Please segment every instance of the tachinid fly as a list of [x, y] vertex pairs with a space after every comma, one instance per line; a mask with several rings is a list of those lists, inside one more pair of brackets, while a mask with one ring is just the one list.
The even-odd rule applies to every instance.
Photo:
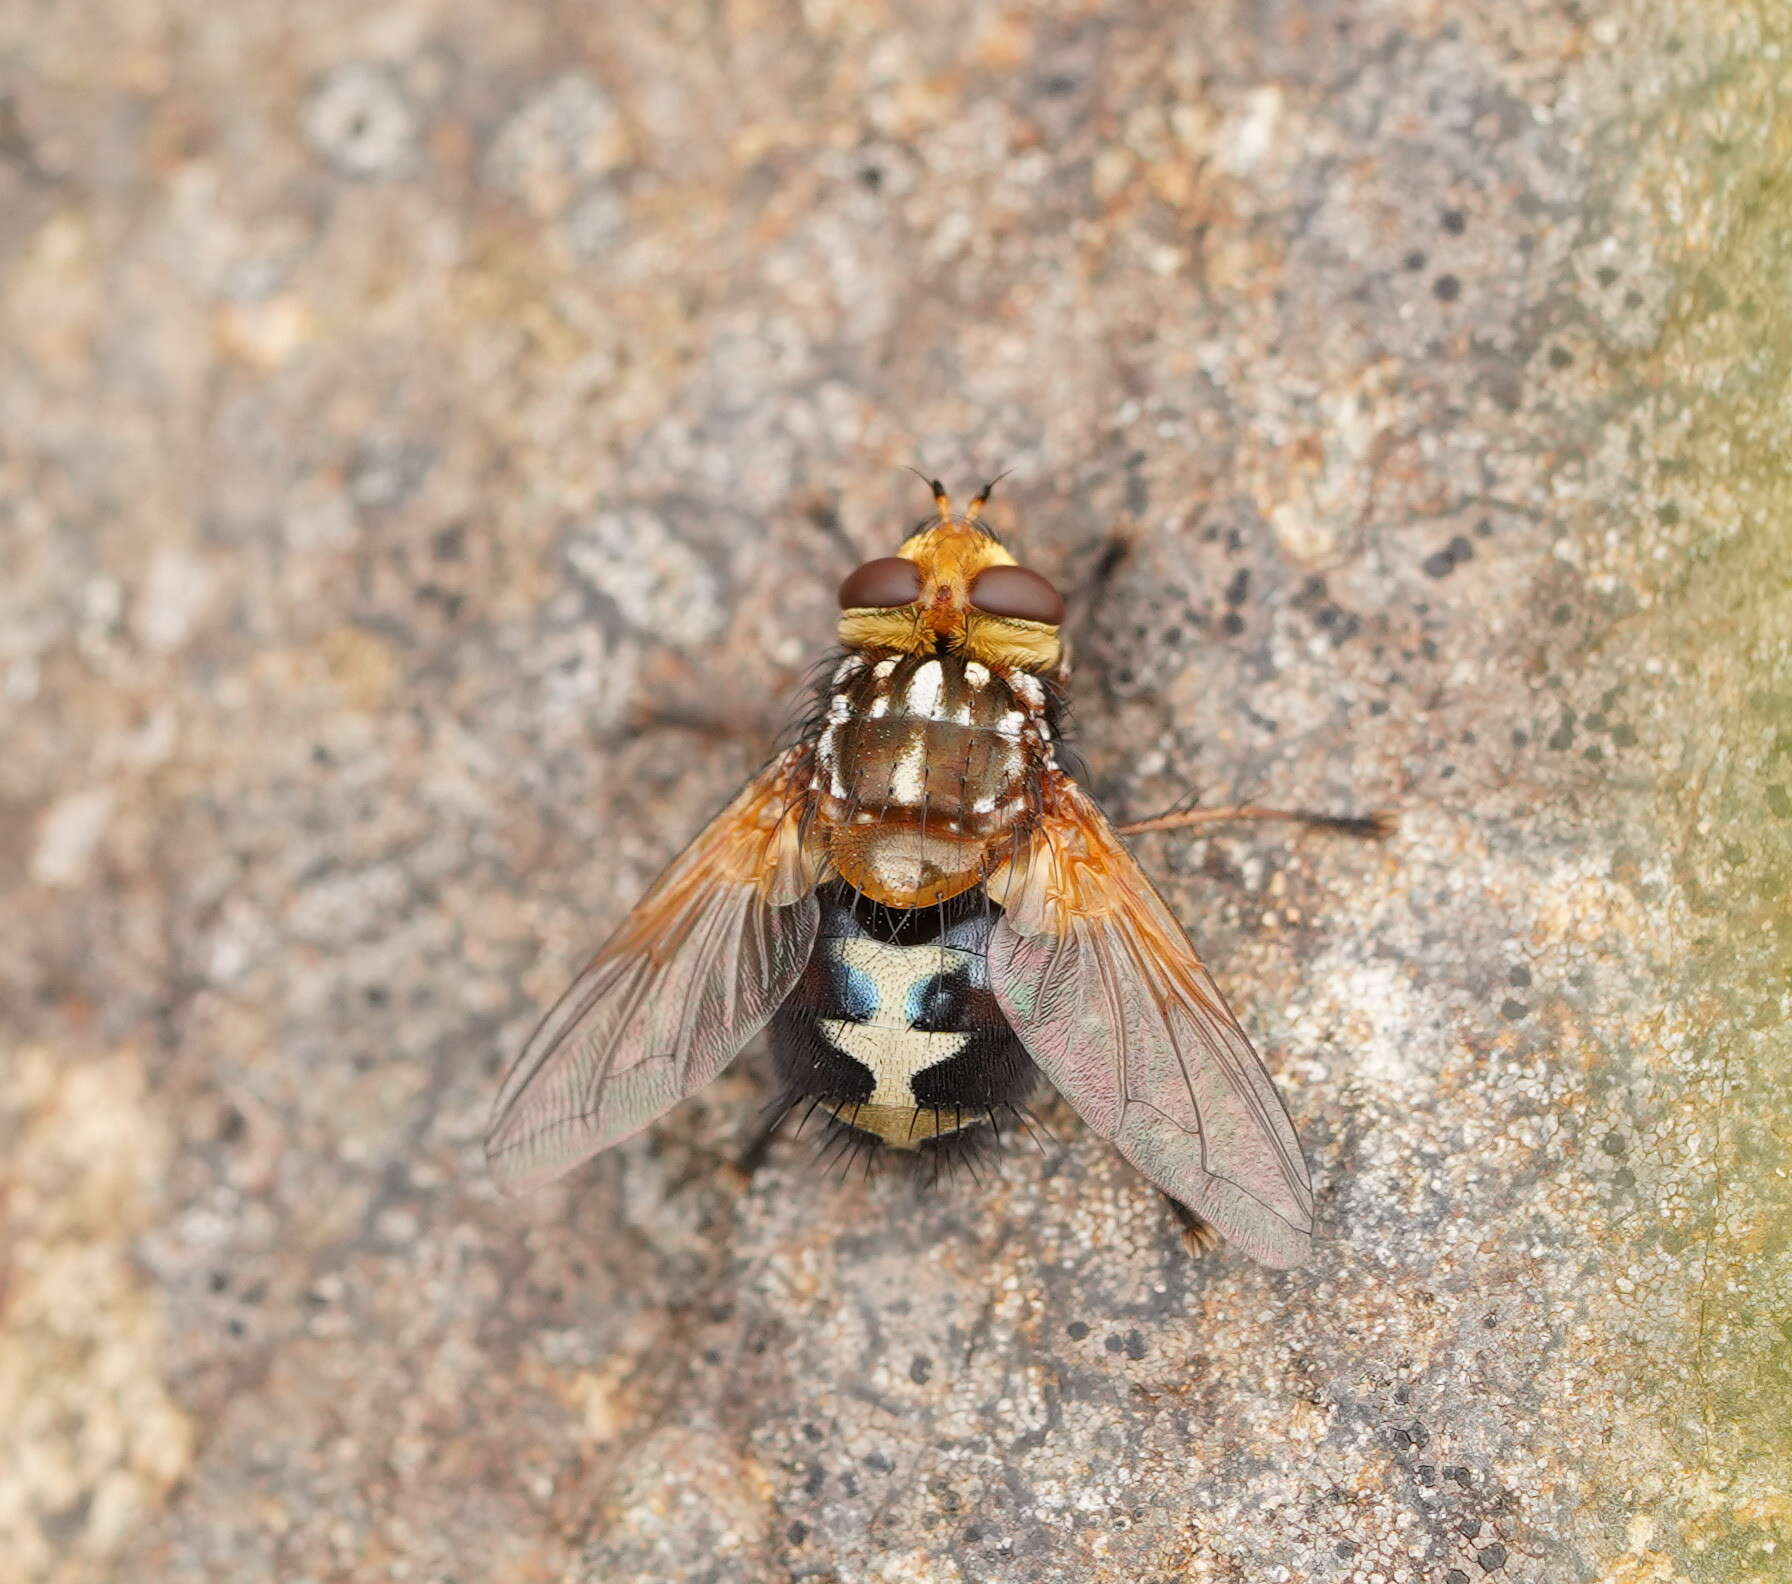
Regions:
[[[1021, 566], [979, 519], [987, 490], [958, 515], [935, 483], [936, 515], [889, 556], [863, 564], [841, 584], [840, 658], [799, 741], [762, 770], [666, 871], [547, 1016], [504, 1075], [486, 1145], [493, 1173], [506, 1188], [539, 1184], [637, 1131], [710, 1080], [768, 1023], [784, 1105], [824, 1111], [851, 1144], [941, 1154], [968, 1147], [1005, 1112], [1021, 1108], [1042, 1072], [1088, 1124], [1173, 1200], [1195, 1239], [1213, 1227], [1264, 1264], [1296, 1266], [1310, 1250], [1313, 1200], [1299, 1141], [1272, 1082], [1179, 924], [1099, 809], [1057, 762], [1065, 603], [1047, 579]], [[1293, 817], [1367, 834], [1382, 823], [1246, 808], [1192, 811], [1128, 828], [1134, 832], [1233, 817]]]

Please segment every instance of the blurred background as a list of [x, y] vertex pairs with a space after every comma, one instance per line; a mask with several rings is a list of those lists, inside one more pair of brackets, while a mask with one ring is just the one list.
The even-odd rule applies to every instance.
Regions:
[[[10, 1580], [1130, 1581], [1776, 1579], [1792, 1541], [1785, 1000], [1792, 943], [1786, 421], [1790, 10], [1781, 0], [1227, 0], [1212, 4], [693, 4], [16, 0], [0, 6], [0, 1328], [0, 1577]], [[763, 1055], [554, 1190], [507, 1202], [486, 1181], [479, 1142], [499, 1063], [649, 880], [765, 754], [831, 631], [835, 583], [928, 509], [911, 463], [963, 493], [1006, 467], [997, 518], [1027, 561], [1076, 590], [1116, 530], [1134, 544], [1101, 608], [1073, 613], [1079, 746], [1117, 818], [1236, 795], [1401, 814], [1381, 847], [1268, 828], [1139, 841], [1279, 1077], [1314, 1163], [1324, 1237], [1308, 1270], [1186, 1257], [1147, 1186], [1051, 1103], [1054, 1144], [926, 1196], [891, 1178], [839, 1182], [788, 1140], [749, 1183], [730, 1167], [766, 1093]]]

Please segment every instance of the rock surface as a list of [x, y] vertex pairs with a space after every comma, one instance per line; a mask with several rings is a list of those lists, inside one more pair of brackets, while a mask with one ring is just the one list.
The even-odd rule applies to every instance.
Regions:
[[[0, 11], [0, 887], [0, 1217], [0, 1573], [22, 1581], [1165, 1581], [1783, 1580], [1792, 1547], [1786, 1012], [1792, 839], [1786, 435], [1792, 14], [1780, 0], [1286, 0], [1019, 6], [567, 6], [89, 0]], [[1140, 843], [1278, 1073], [1313, 1160], [1326, 1236], [1302, 1272], [1185, 1256], [1151, 1193], [1052, 1104], [1052, 1145], [1009, 1148], [1001, 1175], [921, 1194], [897, 1175], [837, 1182], [791, 1140], [748, 1182], [729, 1165], [764, 1093], [761, 1056], [555, 1191], [508, 1203], [486, 1181], [478, 1143], [499, 1062], [649, 878], [764, 753], [830, 628], [833, 583], [924, 510], [910, 461], [962, 488], [1010, 467], [999, 508], [1031, 563], [1078, 587], [1117, 527], [1135, 546], [1103, 603], [1078, 615], [1080, 748], [1117, 815], [1244, 793], [1402, 815], [1385, 847], [1254, 829]]]

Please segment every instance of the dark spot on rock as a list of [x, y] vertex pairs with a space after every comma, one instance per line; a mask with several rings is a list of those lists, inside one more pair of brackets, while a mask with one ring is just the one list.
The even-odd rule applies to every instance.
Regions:
[[1446, 233], [1453, 235], [1461, 235], [1466, 231], [1467, 220], [1464, 212], [1458, 209], [1450, 209], [1443, 212], [1441, 219], [1442, 227]]
[[225, 1270], [213, 1270], [209, 1275], [207, 1285], [210, 1292], [214, 1294], [222, 1293], [229, 1285], [229, 1275]]
[[1613, 745], [1620, 748], [1627, 748], [1635, 745], [1638, 739], [1634, 728], [1627, 724], [1619, 724], [1613, 728], [1610, 734]]
[[1610, 266], [1602, 266], [1595, 273], [1595, 278], [1600, 287], [1610, 287], [1618, 278], [1618, 271]]
[[1230, 580], [1224, 595], [1225, 602], [1229, 605], [1238, 606], [1245, 602], [1248, 595], [1250, 576], [1249, 569], [1239, 568]]
[[1220, 624], [1223, 632], [1229, 636], [1237, 636], [1244, 631], [1244, 620], [1234, 611], [1227, 613]]
[[1356, 1555], [1357, 1549], [1355, 1544], [1347, 1540], [1343, 1540], [1336, 1543], [1334, 1550], [1336, 1556], [1342, 1560], [1346, 1560]]
[[456, 523], [438, 530], [432, 541], [433, 553], [437, 559], [448, 560], [460, 559], [464, 555], [466, 531], [464, 524]]
[[234, 1338], [242, 1338], [246, 1333], [246, 1325], [240, 1318], [232, 1317], [226, 1323], [226, 1331]]
[[1573, 743], [1575, 721], [1572, 711], [1565, 711], [1556, 729], [1547, 740], [1547, 744], [1552, 750], [1563, 751], [1569, 748]]
[[1551, 367], [1557, 369], [1564, 369], [1572, 365], [1574, 361], [1573, 354], [1565, 348], [1557, 346], [1551, 349], [1548, 355], [1548, 362]]
[[798, 1519], [791, 1523], [787, 1531], [787, 1536], [790, 1544], [800, 1546], [806, 1541], [809, 1533], [807, 1525]]
[[1457, 1526], [1458, 1532], [1466, 1538], [1473, 1539], [1479, 1535], [1482, 1525], [1480, 1520], [1471, 1516], [1459, 1520]]
[[1122, 1351], [1125, 1344], [1122, 1336], [1117, 1333], [1107, 1335], [1103, 1343], [1107, 1351], [1116, 1354]]
[[864, 1456], [863, 1465], [874, 1472], [888, 1473], [894, 1470], [894, 1464], [885, 1453], [874, 1451]]
[[465, 597], [461, 593], [445, 589], [433, 583], [427, 583], [420, 586], [418, 590], [419, 598], [429, 603], [438, 605], [449, 620], [453, 621], [458, 618], [465, 603]]
[[883, 181], [883, 171], [875, 165], [867, 165], [858, 171], [858, 180], [868, 191], [875, 192], [880, 191]]
[[1426, 575], [1434, 579], [1441, 579], [1448, 576], [1455, 568], [1456, 560], [1447, 547], [1426, 556], [1421, 564]]
[[1507, 1019], [1516, 1021], [1526, 1016], [1529, 1010], [1526, 1004], [1508, 996], [1501, 1004], [1501, 1015]]
[[1434, 283], [1433, 292], [1439, 301], [1450, 302], [1457, 300], [1461, 292], [1461, 284], [1458, 278], [1452, 274], [1441, 275]]
[[1424, 269], [1428, 261], [1427, 256], [1423, 251], [1413, 250], [1406, 255], [1403, 261], [1404, 266], [1408, 271], [1416, 273]]
[[1644, 302], [1643, 294], [1632, 288], [1625, 295], [1623, 301], [1625, 307], [1629, 309], [1634, 310], [1642, 307]]
[[1582, 756], [1587, 762], [1597, 763], [1602, 762], [1604, 755], [1604, 750], [1599, 744], [1589, 746], [1583, 750]]
[[1066, 1328], [1067, 1335], [1074, 1340], [1083, 1340], [1088, 1336], [1090, 1328], [1084, 1321], [1073, 1321], [1068, 1324]]
[[1124, 1339], [1124, 1349], [1127, 1356], [1135, 1361], [1143, 1359], [1146, 1355], [1146, 1344], [1141, 1332], [1135, 1329], [1128, 1332]]
[[1561, 626], [1567, 625], [1572, 619], [1573, 611], [1571, 606], [1565, 603], [1557, 606], [1551, 611], [1551, 620], [1554, 625]]
[[304, 129], [311, 146], [345, 176], [366, 180], [392, 174], [408, 160], [416, 132], [416, 116], [395, 76], [380, 66], [368, 63], [349, 63], [335, 69], [311, 95], [304, 110]]
[[932, 1367], [930, 1359], [926, 1356], [917, 1354], [912, 1359], [909, 1372], [912, 1381], [917, 1384], [925, 1384], [930, 1380]]
[[1471, 1487], [1472, 1477], [1469, 1470], [1463, 1466], [1457, 1466], [1446, 1471], [1448, 1477], [1452, 1478], [1458, 1485], [1465, 1489]]
[[1370, 700], [1369, 710], [1370, 716], [1381, 716], [1386, 714], [1390, 708], [1387, 701], [1383, 699]]
[[967, 1544], [975, 1544], [984, 1539], [985, 1531], [980, 1525], [972, 1524], [967, 1526], [964, 1532], [964, 1539]]
[[1075, 91], [1078, 86], [1079, 80], [1075, 75], [1067, 73], [1058, 73], [1047, 77], [1041, 81], [1041, 92], [1049, 97], [1063, 97]]
[[824, 1438], [820, 1429], [812, 1423], [805, 1423], [802, 1427], [802, 1433], [806, 1439], [812, 1443], [820, 1443]]
[[1601, 1141], [1601, 1147], [1606, 1154], [1616, 1157], [1620, 1157], [1627, 1154], [1629, 1146], [1627, 1138], [1620, 1132], [1614, 1130], [1607, 1133]]
[[1507, 1558], [1506, 1549], [1497, 1543], [1486, 1548], [1479, 1553], [1477, 1560], [1485, 1572], [1492, 1572], [1503, 1567]]
[[1531, 973], [1527, 966], [1520, 964], [1511, 968], [1508, 973], [1507, 980], [1510, 985], [1521, 988], [1529, 987], [1533, 982]]
[[1420, 1485], [1429, 1487], [1436, 1484], [1436, 1469], [1434, 1465], [1424, 1464], [1416, 1470], [1415, 1477]]
[[1776, 818], [1783, 819], [1792, 818], [1792, 798], [1789, 798], [1786, 788], [1780, 784], [1771, 784], [1765, 788], [1765, 800], [1770, 810]]
[[1446, 1584], [1469, 1584], [1468, 1576], [1459, 1569], [1451, 1568], [1445, 1575]]
[[1666, 526], [1673, 526], [1681, 520], [1681, 512], [1677, 504], [1673, 502], [1668, 502], [1659, 507], [1656, 513], [1657, 521]]

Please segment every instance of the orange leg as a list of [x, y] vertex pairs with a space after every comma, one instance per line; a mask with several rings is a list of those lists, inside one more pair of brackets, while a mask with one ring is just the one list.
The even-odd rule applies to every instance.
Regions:
[[1393, 833], [1396, 826], [1395, 816], [1389, 811], [1378, 811], [1365, 816], [1341, 816], [1302, 810], [1277, 809], [1251, 804], [1241, 804], [1178, 811], [1118, 826], [1121, 835], [1133, 836], [1161, 831], [1177, 830], [1232, 821], [1255, 820], [1293, 821], [1313, 827], [1366, 838], [1383, 838]]

